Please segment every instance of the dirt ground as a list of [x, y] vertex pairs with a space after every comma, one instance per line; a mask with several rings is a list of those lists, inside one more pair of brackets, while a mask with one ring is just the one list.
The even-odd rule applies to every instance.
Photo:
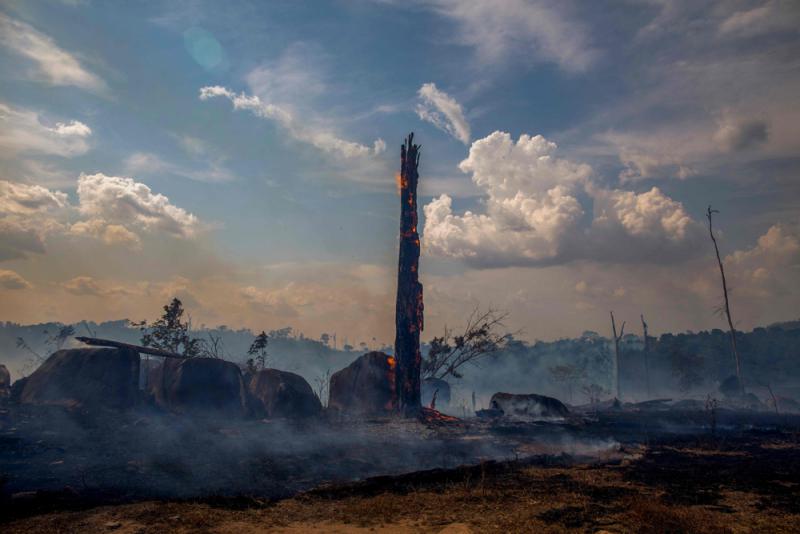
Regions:
[[187, 502], [148, 502], [42, 514], [0, 525], [5, 533], [74, 532], [152, 533], [175, 532], [381, 533], [424, 532], [453, 534], [475, 532], [652, 532], [656, 533], [797, 532], [800, 524], [800, 437], [793, 433], [750, 433], [736, 437], [695, 439], [687, 438], [628, 451], [628, 460], [586, 465], [543, 464], [526, 462], [494, 463], [447, 470], [433, 470], [392, 477], [380, 477], [344, 486], [323, 487], [289, 499], [272, 502], [243, 499], [224, 499]]

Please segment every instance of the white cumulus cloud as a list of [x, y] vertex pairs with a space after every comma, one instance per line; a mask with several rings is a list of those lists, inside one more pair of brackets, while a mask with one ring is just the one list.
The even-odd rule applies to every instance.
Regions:
[[57, 191], [52, 191], [41, 186], [0, 180], [0, 214], [28, 214], [45, 211], [49, 209], [61, 208], [68, 205], [67, 194]]
[[63, 228], [56, 218], [56, 214], [69, 206], [66, 194], [58, 191], [52, 191], [40, 186], [0, 180], [0, 260], [23, 258], [33, 253], [40, 254], [45, 251], [44, 241], [47, 234], [58, 231]]
[[58, 122], [52, 130], [59, 135], [66, 136], [86, 137], [92, 134], [91, 128], [79, 121], [74, 120], [67, 123]]
[[79, 211], [92, 219], [98, 219], [113, 224], [138, 226], [150, 231], [161, 231], [177, 237], [191, 237], [196, 233], [199, 223], [197, 217], [172, 203], [162, 194], [155, 193], [146, 185], [127, 177], [116, 177], [99, 173], [91, 175], [80, 174], [77, 190], [79, 201]]
[[610, 228], [617, 227], [630, 236], [659, 239], [663, 238], [675, 242], [679, 242], [686, 238], [696, 225], [683, 208], [682, 204], [664, 195], [656, 186], [649, 191], [639, 194], [630, 191], [614, 190], [597, 190], [594, 196], [594, 226]]
[[485, 213], [455, 213], [449, 195], [442, 195], [425, 206], [424, 246], [426, 253], [464, 259], [466, 263], [478, 267], [500, 267], [516, 265], [548, 265], [581, 259], [612, 262], [660, 261], [672, 257], [682, 257], [692, 252], [691, 244], [699, 237], [702, 227], [688, 216], [680, 203], [669, 198], [656, 188], [642, 193], [601, 188], [592, 183], [592, 167], [557, 157], [555, 144], [540, 136], [522, 135], [515, 143], [507, 132], [496, 132], [472, 143], [469, 156], [460, 165], [461, 170], [472, 175], [473, 182], [484, 191]]
[[86, 153], [91, 148], [87, 139], [92, 132], [88, 126], [78, 121], [73, 120], [68, 123], [58, 122], [52, 127], [43, 124], [39, 113], [26, 109], [16, 108], [0, 103], [0, 155], [10, 158], [20, 153], [29, 153], [72, 157]]
[[141, 241], [138, 235], [120, 224], [110, 224], [105, 221], [98, 219], [91, 219], [84, 221], [79, 221], [71, 225], [69, 229], [69, 234], [77, 236], [86, 236], [102, 240], [105, 244], [114, 245], [121, 244], [136, 249], [141, 248]]

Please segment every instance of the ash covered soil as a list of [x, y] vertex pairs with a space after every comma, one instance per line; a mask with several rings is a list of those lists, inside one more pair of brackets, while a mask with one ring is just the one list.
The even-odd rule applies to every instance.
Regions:
[[1, 410], [0, 470], [2, 474], [1, 529], [5, 532], [267, 532], [561, 532], [795, 532], [800, 520], [800, 435], [797, 417], [720, 411], [713, 434], [703, 412], [597, 414], [556, 423], [524, 423], [472, 421], [332, 420], [296, 425], [275, 421], [231, 421], [145, 412], [91, 414], [62, 408], [29, 406]]

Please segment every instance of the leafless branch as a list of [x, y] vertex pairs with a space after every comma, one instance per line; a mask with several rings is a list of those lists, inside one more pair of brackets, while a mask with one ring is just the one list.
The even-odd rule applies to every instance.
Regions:
[[427, 357], [423, 363], [423, 378], [443, 378], [449, 376], [461, 378], [459, 370], [465, 364], [476, 364], [481, 359], [503, 349], [507, 345], [509, 334], [504, 331], [504, 321], [508, 316], [508, 312], [500, 312], [491, 308], [482, 312], [476, 307], [467, 319], [466, 325], [460, 335], [453, 335], [452, 329], [445, 327], [443, 336], [434, 338], [431, 342], [431, 347]]

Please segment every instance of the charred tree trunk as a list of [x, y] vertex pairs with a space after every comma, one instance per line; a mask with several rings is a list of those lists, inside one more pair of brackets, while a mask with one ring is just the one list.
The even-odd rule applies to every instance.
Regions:
[[404, 416], [414, 416], [421, 410], [421, 367], [420, 334], [423, 328], [423, 299], [422, 286], [418, 278], [418, 273], [420, 250], [420, 241], [418, 232], [417, 195], [419, 146], [413, 144], [413, 132], [401, 148], [401, 161], [400, 186], [401, 214], [396, 312], [396, 331], [395, 346], [397, 409]]
[[744, 393], [744, 385], [742, 381], [740, 366], [740, 360], [737, 345], [735, 330], [732, 319], [729, 302], [727, 283], [723, 265], [714, 233], [712, 225], [712, 219], [713, 213], [718, 213], [718, 210], [713, 210], [709, 204], [707, 214], [710, 238], [712, 240], [721, 277], [724, 299], [724, 310], [729, 327], [730, 340], [735, 362], [737, 378], [741, 392]]
[[620, 355], [619, 344], [624, 334], [625, 321], [622, 324], [618, 335], [615, 320], [613, 313], [611, 310], [610, 314], [612, 326], [612, 330], [614, 341], [614, 383], [616, 398], [621, 400], [620, 375]]
[[650, 380], [649, 371], [649, 347], [648, 326], [644, 319], [643, 314], [640, 315], [643, 329], [643, 339], [644, 347], [643, 345], [644, 363], [645, 370], [646, 392], [649, 400], [651, 396]]

